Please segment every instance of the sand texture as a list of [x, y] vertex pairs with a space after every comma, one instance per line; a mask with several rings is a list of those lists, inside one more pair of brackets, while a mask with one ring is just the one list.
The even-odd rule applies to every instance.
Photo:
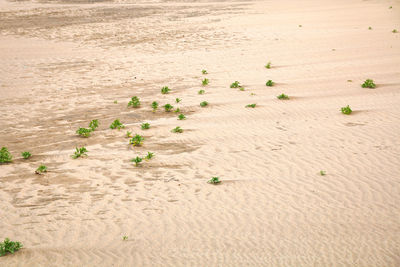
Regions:
[[[24, 248], [12, 255], [0, 257], [0, 266], [336, 266], [400, 267], [400, 33], [391, 32], [400, 29], [400, 1], [360, 0], [198, 1], [0, 1], [0, 147], [6, 146], [14, 157], [12, 163], [0, 165], [0, 239], [9, 238], [23, 243]], [[92, 119], [99, 119], [100, 125], [89, 138], [78, 137], [76, 129], [86, 127]], [[142, 146], [133, 148], [125, 134], [128, 130], [145, 138]], [[144, 155], [149, 151], [154, 152], [156, 157], [135, 167], [131, 158]], [[180, 108], [187, 120], [177, 120], [177, 113], [164, 111], [162, 106], [168, 103]], [[87, 157], [71, 159], [75, 147], [87, 147]], [[120, 130], [110, 130], [109, 125], [118, 117], [127, 128]], [[138, 96], [142, 102], [139, 108], [126, 107], [132, 96]], [[374, 90], [360, 87], [366, 79], [373, 79], [377, 85]], [[48, 166], [48, 172], [42, 175], [34, 174], [40, 164]], [[345, 116], [339, 109], [349, 104], [354, 113]], [[214, 186], [206, 181], [217, 175], [223, 182]], [[244, 86], [244, 91], [229, 86], [237, 80]], [[25, 161], [21, 156], [22, 151], [30, 151], [33, 157]], [[160, 108], [153, 113], [150, 104], [158, 100]], [[286, 93], [290, 100], [278, 100], [276, 95]], [[143, 131], [139, 125], [149, 121], [151, 128]], [[171, 88], [170, 94], [161, 94], [160, 90], [164, 86]], [[184, 133], [171, 133], [176, 126], [180, 126]], [[270, 79], [276, 83], [271, 88], [264, 84]], [[209, 78], [209, 85], [202, 86], [203, 78]], [[205, 100], [210, 104], [203, 108], [198, 104]], [[244, 107], [254, 102], [255, 108]], [[264, 67], [270, 61], [271, 69]]]

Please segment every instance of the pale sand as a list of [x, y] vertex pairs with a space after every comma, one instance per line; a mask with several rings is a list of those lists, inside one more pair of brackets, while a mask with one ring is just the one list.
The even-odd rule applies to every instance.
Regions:
[[[1, 0], [0, 8], [0, 146], [7, 146], [14, 155], [14, 163], [0, 166], [0, 240], [6, 237], [23, 242], [24, 248], [15, 254], [0, 258], [0, 266], [400, 266], [400, 33], [392, 33], [393, 28], [400, 30], [400, 1], [319, 0], [223, 2], [128, 2], [87, 4], [81, 1], [57, 3], [7, 2]], [[176, 114], [152, 113], [149, 106], [152, 101], [174, 104], [175, 97], [184, 99], [179, 105], [188, 119], [178, 122]], [[79, 126], [86, 127], [91, 119], [99, 119], [100, 127], [89, 139], [80, 138], [74, 133]], [[141, 148], [131, 148], [124, 136], [127, 129], [144, 135], [146, 140]], [[129, 160], [148, 151], [155, 152], [155, 158], [136, 169]], [[75, 147], [84, 145], [89, 149], [88, 157], [74, 160], [70, 157]], [[202, 69], [208, 69], [210, 82], [203, 96], [196, 93], [201, 89]], [[128, 110], [127, 103], [134, 94], [142, 99], [142, 108]], [[107, 127], [117, 117], [128, 126], [124, 131], [111, 130]], [[377, 89], [364, 89], [359, 86], [368, 77], [377, 83]], [[43, 162], [50, 170], [46, 175], [35, 175], [34, 170]], [[342, 115], [339, 108], [348, 104], [355, 110], [350, 116]], [[246, 91], [228, 88], [235, 79], [245, 85]], [[213, 176], [219, 176], [223, 183], [216, 186], [205, 183]], [[20, 153], [27, 150], [34, 155], [29, 161], [21, 160]], [[159, 89], [166, 84], [173, 90], [170, 95], [161, 95]], [[139, 126], [144, 120], [151, 123], [152, 129], [143, 132]], [[286, 92], [292, 99], [280, 102], [275, 96]], [[179, 125], [186, 131], [179, 135], [169, 131]], [[269, 78], [277, 83], [273, 88], [264, 86]], [[210, 107], [200, 108], [199, 103], [205, 99]], [[257, 103], [256, 109], [247, 109], [244, 105]], [[268, 61], [272, 62], [272, 69], [263, 68]], [[326, 170], [327, 176], [319, 176], [319, 170]]]

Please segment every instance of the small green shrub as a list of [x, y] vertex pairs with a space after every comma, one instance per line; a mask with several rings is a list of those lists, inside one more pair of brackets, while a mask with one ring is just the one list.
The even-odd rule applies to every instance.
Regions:
[[43, 165], [41, 165], [36, 169], [35, 173], [37, 174], [41, 174], [47, 172], [47, 166]]
[[186, 119], [186, 116], [183, 114], [179, 114], [178, 116], [178, 120], [182, 120]]
[[372, 30], [372, 27], [371, 26], [367, 29]]
[[182, 102], [180, 101], [183, 99], [177, 98], [176, 98], [176, 103]]
[[128, 240], [128, 236], [124, 235], [126, 236], [124, 236], [121, 238], [125, 241]]
[[265, 85], [270, 87], [274, 85], [275, 83], [271, 80], [269, 80], [265, 83], [267, 84]]
[[135, 96], [131, 98], [131, 100], [130, 102], [129, 100], [128, 107], [132, 106], [134, 108], [138, 108], [140, 105], [140, 99], [136, 96]]
[[128, 131], [127, 130], [126, 136], [127, 138], [131, 138], [132, 136], [132, 132]]
[[113, 103], [116, 104], [119, 102], [116, 100], [115, 99]]
[[165, 106], [164, 104], [164, 108], [166, 112], [170, 112], [173, 108], [174, 107], [170, 104], [166, 104]]
[[163, 86], [165, 87], [162, 87], [161, 92], [163, 94], [167, 94], [172, 90], [167, 87], [168, 86]]
[[154, 153], [150, 152], [149, 151], [145, 157], [146, 160], [149, 160], [154, 157]]
[[244, 107], [248, 108], [255, 108], [256, 106], [255, 102], [254, 104], [249, 104]]
[[346, 107], [342, 107], [341, 110], [342, 113], [348, 115], [352, 113], [352, 111], [350, 107], [349, 106], [348, 104]]
[[135, 166], [137, 166], [141, 163], [143, 159], [141, 157], [137, 156], [136, 158], [130, 159], [132, 160], [130, 161], [135, 163]]
[[4, 256], [8, 253], [10, 253], [12, 254], [22, 248], [23, 246], [20, 242], [16, 241], [10, 241], [10, 239], [9, 238], [5, 238], [4, 242], [0, 242], [0, 256]]
[[221, 180], [220, 182], [219, 177], [212, 177], [209, 181], [208, 179], [208, 183], [213, 184], [217, 184], [221, 183]]
[[11, 154], [6, 147], [2, 147], [0, 151], [0, 163], [7, 163], [12, 161], [12, 156]]
[[149, 129], [150, 128], [150, 124], [148, 123], [142, 123], [141, 125], [141, 129], [144, 130]]
[[202, 74], [204, 74], [204, 75], [209, 73], [204, 69], [202, 70]]
[[205, 78], [202, 80], [202, 85], [205, 86], [209, 84], [209, 79]]
[[130, 139], [130, 144], [132, 144], [134, 146], [141, 146], [141, 145], [144, 140], [144, 138], [140, 135], [136, 134], [133, 138]]
[[80, 128], [75, 132], [79, 135], [86, 138], [90, 136], [92, 131], [92, 129], [88, 128]]
[[153, 101], [151, 105], [152, 107], [154, 113], [157, 109], [158, 107], [158, 102], [154, 101], [154, 103]]
[[24, 159], [28, 159], [32, 156], [31, 153], [26, 151], [27, 152], [22, 152], [21, 154]]
[[72, 156], [73, 159], [76, 159], [82, 156], [87, 156], [86, 152], [88, 152], [86, 148], [85, 147], [81, 147], [81, 148], [76, 147], [76, 150]]
[[198, 93], [199, 94], [201, 95], [205, 93], [205, 90], [199, 90]]
[[121, 128], [125, 128], [125, 126], [121, 123], [119, 119], [116, 119], [110, 126], [111, 129], [116, 129], [120, 130]]
[[397, 33], [398, 32], [397, 29], [393, 29], [392, 32], [393, 33]]
[[376, 85], [372, 79], [368, 79], [360, 86], [363, 88], [375, 88], [376, 86]]
[[240, 91], [245, 91], [245, 88], [241, 86], [239, 88]]
[[96, 119], [94, 120], [92, 120], [89, 124], [89, 128], [93, 131], [95, 131], [96, 127], [97, 129], [99, 125], [99, 121]]
[[240, 83], [237, 81], [233, 82], [230, 86], [230, 88], [236, 88], [240, 87]]
[[321, 176], [325, 176], [326, 175], [326, 171], [321, 170], [319, 173]]
[[271, 62], [268, 62], [265, 66], [265, 68], [270, 69], [271, 67]]
[[289, 96], [285, 94], [281, 93], [283, 94], [278, 95], [277, 98], [281, 100], [288, 100], [289, 98]]
[[202, 107], [206, 107], [209, 103], [206, 101], [204, 101], [200, 103], [201, 108]]
[[183, 131], [184, 130], [180, 127], [178, 126], [173, 129], [172, 130], [173, 133], [182, 133]]
[[177, 113], [181, 112], [180, 108], [175, 108], [177, 109], [173, 112]]

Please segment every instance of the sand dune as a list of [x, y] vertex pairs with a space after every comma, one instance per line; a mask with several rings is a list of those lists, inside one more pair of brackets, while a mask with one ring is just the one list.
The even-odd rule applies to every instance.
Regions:
[[[400, 30], [400, 2], [344, 0], [326, 1], [304, 0], [286, 1], [116, 1], [71, 1], [0, 1], [0, 146], [6, 146], [14, 156], [13, 163], [0, 165], [0, 237], [21, 241], [25, 247], [13, 255], [0, 257], [0, 266], [400, 266], [400, 107], [400, 33], [392, 33], [393, 28]], [[81, 138], [74, 132], [80, 127], [86, 127], [92, 119], [99, 119], [100, 127], [88, 138]], [[143, 135], [145, 139], [142, 147], [132, 147], [125, 136], [126, 131]], [[155, 158], [136, 167], [129, 160], [148, 151], [155, 152]], [[187, 119], [177, 121], [177, 114], [164, 112], [161, 106], [168, 103], [180, 108]], [[88, 158], [71, 159], [76, 145], [88, 148]], [[141, 99], [141, 108], [127, 108], [128, 101], [135, 95]], [[109, 126], [118, 117], [127, 127], [122, 130], [110, 130]], [[375, 90], [360, 87], [368, 77], [377, 83]], [[43, 175], [35, 175], [34, 170], [43, 163], [50, 171]], [[213, 176], [219, 176], [223, 183], [215, 186], [205, 183]], [[350, 115], [341, 115], [340, 108], [349, 104], [354, 112]], [[233, 81], [240, 81], [246, 90], [228, 88]], [[21, 151], [30, 151], [34, 157], [23, 161]], [[161, 86], [170, 86], [172, 93], [164, 95], [160, 93]], [[152, 113], [150, 103], [159, 101], [160, 109]], [[145, 131], [140, 129], [141, 122], [150, 122], [151, 128]], [[275, 97], [283, 92], [291, 98], [283, 101]], [[170, 133], [177, 125], [185, 130], [180, 134]], [[277, 83], [272, 88], [264, 85], [269, 78]], [[201, 86], [203, 77], [210, 79], [209, 85]], [[198, 106], [203, 100], [210, 103], [205, 109]], [[271, 70], [263, 67], [269, 61], [273, 64]], [[244, 106], [257, 103], [255, 109]], [[176, 105], [175, 98], [183, 101]]]

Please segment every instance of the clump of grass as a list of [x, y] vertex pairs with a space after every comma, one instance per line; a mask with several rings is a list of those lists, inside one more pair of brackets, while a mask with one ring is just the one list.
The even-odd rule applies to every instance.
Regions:
[[209, 181], [208, 179], [208, 183], [213, 184], [217, 184], [221, 183], [221, 180], [220, 182], [219, 177], [212, 177]]
[[96, 127], [97, 129], [99, 125], [99, 121], [96, 119], [94, 120], [92, 120], [89, 124], [89, 128], [93, 131], [95, 131]]
[[128, 107], [131, 106], [134, 108], [138, 108], [140, 105], [140, 100], [137, 96], [133, 96], [131, 99], [131, 101], [129, 101], [128, 106]]
[[176, 98], [175, 102], [176, 100], [176, 104], [177, 103], [181, 102], [183, 100], [179, 98]]
[[256, 106], [255, 102], [254, 104], [249, 104], [244, 107], [248, 108], [255, 108]]
[[41, 174], [47, 172], [47, 166], [43, 165], [41, 165], [36, 169], [35, 173], [37, 174]]
[[319, 173], [321, 176], [325, 176], [326, 175], [326, 171], [321, 170]]
[[183, 114], [179, 114], [178, 116], [178, 120], [182, 120], [186, 119], [186, 116]]
[[121, 123], [119, 119], [116, 119], [110, 126], [111, 129], [116, 129], [120, 130], [121, 129], [126, 127]]
[[270, 87], [274, 85], [275, 83], [271, 80], [269, 80], [265, 83], [267, 84], [265, 85]]
[[177, 113], [180, 113], [181, 112], [180, 108], [175, 108], [177, 109], [173, 112]]
[[360, 86], [363, 88], [375, 88], [376, 86], [376, 85], [372, 79], [368, 79]]
[[26, 151], [27, 152], [22, 152], [21, 154], [24, 159], [28, 159], [32, 156], [31, 153]]
[[141, 146], [141, 145], [144, 140], [144, 138], [140, 135], [136, 134], [133, 138], [131, 138], [129, 142], [134, 146]]
[[11, 154], [6, 147], [2, 147], [0, 151], [0, 163], [7, 163], [12, 161], [12, 156]]
[[170, 104], [166, 104], [165, 106], [164, 104], [164, 108], [166, 112], [170, 112], [173, 108], [174, 107]]
[[171, 89], [167, 87], [169, 86], [164, 86], [163, 88], [162, 86], [161, 93], [164, 94], [168, 94], [171, 90]]
[[240, 87], [240, 82], [237, 81], [233, 82], [230, 86], [230, 88], [236, 88]]
[[199, 94], [201, 95], [205, 93], [205, 90], [199, 90], [198, 93]]
[[149, 151], [145, 157], [145, 160], [149, 160], [153, 158], [154, 157], [154, 153], [150, 152]]
[[245, 91], [245, 88], [241, 86], [239, 88], [240, 91]]
[[127, 237], [126, 235], [122, 237], [122, 240], [126, 241], [127, 239], [128, 241], [128, 235]]
[[370, 30], [372, 30], [372, 27], [370, 26], [367, 28]]
[[149, 129], [150, 128], [150, 124], [148, 123], [142, 123], [141, 125], [141, 129], [144, 130]]
[[352, 110], [349, 106], [348, 104], [346, 107], [342, 107], [341, 110], [342, 113], [348, 115], [352, 113]]
[[4, 242], [0, 242], [0, 256], [4, 256], [8, 253], [10, 253], [12, 254], [22, 248], [23, 246], [20, 242], [16, 241], [12, 241], [8, 238], [5, 238]]
[[153, 101], [151, 105], [152, 107], [154, 113], [157, 109], [158, 107], [158, 102], [154, 101], [154, 103]]
[[116, 104], [119, 102], [116, 100], [115, 99], [113, 103]]
[[268, 62], [265, 66], [265, 68], [270, 69], [271, 67], [271, 62]]
[[277, 96], [277, 98], [281, 100], [288, 100], [289, 98], [289, 96], [283, 93]]
[[397, 33], [398, 32], [397, 29], [393, 29], [392, 32], [393, 33]]
[[182, 133], [183, 131], [184, 130], [180, 127], [178, 126], [171, 130], [173, 133]]
[[134, 162], [136, 167], [142, 162], [143, 158], [142, 158], [138, 156], [135, 158], [131, 159], [131, 162]]
[[207, 70], [203, 69], [202, 72], [202, 74], [205, 74], [203, 75], [208, 74]]
[[131, 138], [132, 136], [132, 132], [128, 131], [127, 130], [126, 136], [127, 138]]
[[206, 107], [209, 103], [206, 101], [204, 101], [200, 103], [201, 108], [202, 107]]
[[90, 136], [92, 131], [92, 129], [88, 128], [80, 128], [75, 132], [79, 135], [86, 138]]
[[205, 78], [202, 80], [202, 85], [205, 86], [209, 84], [209, 79]]
[[85, 147], [81, 147], [81, 148], [76, 147], [76, 150], [72, 156], [73, 159], [76, 159], [82, 156], [87, 156], [86, 152], [88, 152], [88, 151]]

